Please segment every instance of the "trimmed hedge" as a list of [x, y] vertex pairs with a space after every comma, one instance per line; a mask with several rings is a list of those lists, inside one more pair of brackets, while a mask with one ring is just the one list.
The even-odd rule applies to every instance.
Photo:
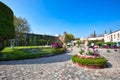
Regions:
[[103, 57], [93, 59], [87, 58], [88, 59], [80, 58], [76, 55], [74, 55], [72, 56], [72, 60], [75, 64], [77, 62], [79, 64], [89, 66], [89, 65], [93, 65], [102, 66], [100, 65], [106, 66], [107, 60]]
[[52, 51], [52, 53], [61, 54], [65, 52], [65, 49], [63, 48], [53, 48]]
[[15, 28], [13, 22], [13, 13], [11, 9], [6, 5], [0, 1], [0, 39], [11, 39], [15, 37]]

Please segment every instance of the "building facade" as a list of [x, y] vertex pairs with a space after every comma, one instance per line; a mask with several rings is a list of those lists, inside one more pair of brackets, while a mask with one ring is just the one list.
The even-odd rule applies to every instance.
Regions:
[[58, 39], [54, 36], [48, 35], [37, 34], [29, 33], [20, 33], [22, 34], [16, 35], [15, 39], [10, 40], [12, 39], [8, 40], [8, 45], [7, 46], [11, 45], [11, 44], [15, 46], [34, 46], [47, 45], [51, 45], [51, 43], [56, 41]]
[[119, 45], [120, 47], [120, 30], [118, 30], [111, 33], [107, 34], [106, 35], [105, 33], [103, 37], [102, 37], [88, 38], [82, 38], [79, 40], [83, 41], [88, 40], [89, 41], [102, 40], [105, 42], [116, 42], [118, 47]]
[[120, 45], [120, 30], [116, 30], [118, 31], [115, 31], [109, 34], [104, 34], [104, 41], [107, 42], [116, 42], [119, 47]]

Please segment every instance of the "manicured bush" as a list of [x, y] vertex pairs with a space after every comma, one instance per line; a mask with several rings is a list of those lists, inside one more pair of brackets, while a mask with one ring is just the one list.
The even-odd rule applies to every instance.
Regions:
[[14, 47], [14, 49], [12, 49], [9, 47], [7, 47], [0, 52], [0, 61], [16, 60], [26, 59], [37, 58], [41, 57], [45, 57], [61, 54], [65, 52], [66, 51], [62, 48], [60, 48], [54, 49], [50, 47], [42, 47], [44, 48], [37, 46], [22, 46], [20, 47]]
[[96, 45], [98, 45], [99, 47], [103, 47], [101, 46], [105, 43], [103, 42], [97, 42]]
[[65, 49], [63, 48], [53, 48], [52, 51], [52, 53], [60, 54], [65, 52]]
[[95, 65], [99, 66], [103, 65], [105, 68], [107, 61], [104, 57], [94, 58], [90, 59], [92, 58], [83, 59], [85, 58], [80, 58], [76, 55], [74, 55], [72, 56], [72, 60], [75, 64], [77, 62], [79, 64], [88, 66], [91, 65]]
[[80, 54], [83, 54], [84, 52], [84, 50], [79, 51]]
[[94, 53], [92, 51], [88, 51], [88, 55], [93, 55]]
[[113, 48], [111, 47], [117, 44], [118, 43], [114, 42], [107, 42], [103, 43], [105, 44], [111, 48]]
[[13, 13], [11, 9], [6, 5], [0, 1], [0, 39], [10, 39], [15, 37], [15, 28], [13, 24]]
[[4, 42], [5, 40], [14, 38], [15, 36], [15, 28], [13, 24], [13, 13], [11, 9], [3, 3], [0, 1], [0, 51], [5, 47]]

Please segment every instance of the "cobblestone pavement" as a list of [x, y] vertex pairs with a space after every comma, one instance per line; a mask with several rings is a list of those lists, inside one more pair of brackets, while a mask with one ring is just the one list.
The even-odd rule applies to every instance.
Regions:
[[71, 55], [76, 53], [80, 50], [78, 48], [74, 48], [72, 52], [73, 53], [69, 53], [55, 56], [43, 58], [32, 59], [24, 60], [10, 61], [6, 61], [0, 62], [0, 80], [120, 80], [120, 52], [118, 51], [110, 50], [109, 54], [106, 49], [99, 49], [100, 54], [107, 58], [109, 67], [108, 68], [100, 69], [93, 69], [81, 68], [73, 64], [70, 58], [71, 58]]

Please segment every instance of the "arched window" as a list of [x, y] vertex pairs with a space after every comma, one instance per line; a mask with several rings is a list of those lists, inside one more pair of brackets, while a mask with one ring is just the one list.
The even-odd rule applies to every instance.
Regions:
[[118, 32], [117, 37], [120, 38], [120, 34]]
[[114, 33], [114, 39], [116, 39], [116, 35]]

